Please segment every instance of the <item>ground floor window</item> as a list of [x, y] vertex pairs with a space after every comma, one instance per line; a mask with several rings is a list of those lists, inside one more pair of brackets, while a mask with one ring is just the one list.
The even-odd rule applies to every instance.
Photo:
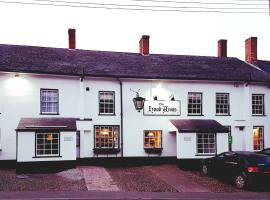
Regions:
[[216, 134], [212, 133], [198, 133], [197, 136], [197, 154], [215, 154], [216, 152]]
[[112, 125], [112, 126], [95, 125], [94, 128], [95, 134], [94, 132], [95, 140], [94, 138], [95, 143], [94, 145], [96, 149], [119, 149], [119, 126]]
[[162, 142], [162, 131], [158, 130], [145, 130], [144, 133], [144, 148], [161, 148]]
[[264, 127], [260, 126], [255, 126], [257, 127], [253, 127], [253, 147], [254, 151], [258, 151], [263, 149], [264, 147]]
[[59, 147], [60, 139], [59, 141], [60, 136], [59, 133], [36, 133], [36, 156], [59, 156]]

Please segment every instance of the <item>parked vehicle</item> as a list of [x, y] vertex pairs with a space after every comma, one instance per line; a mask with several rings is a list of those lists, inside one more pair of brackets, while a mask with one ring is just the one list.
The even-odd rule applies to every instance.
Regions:
[[270, 156], [270, 148], [265, 148], [267, 149], [262, 149], [264, 150], [257, 152], [263, 154], [264, 154], [268, 156]]
[[238, 152], [225, 152], [218, 155], [214, 157], [203, 160], [201, 170], [204, 175], [213, 175], [221, 177], [226, 177], [232, 179], [236, 187], [240, 189], [249, 188], [259, 181], [270, 181], [270, 157], [262, 154], [252, 152], [240, 151]]

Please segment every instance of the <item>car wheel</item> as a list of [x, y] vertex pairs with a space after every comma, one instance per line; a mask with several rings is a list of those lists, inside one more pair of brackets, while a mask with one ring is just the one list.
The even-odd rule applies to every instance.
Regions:
[[241, 174], [237, 174], [239, 175], [236, 175], [234, 180], [235, 186], [239, 189], [243, 189], [247, 187], [247, 181], [245, 177]]
[[201, 169], [204, 176], [205, 174], [206, 176], [209, 175], [209, 169], [207, 165], [205, 164], [203, 164]]

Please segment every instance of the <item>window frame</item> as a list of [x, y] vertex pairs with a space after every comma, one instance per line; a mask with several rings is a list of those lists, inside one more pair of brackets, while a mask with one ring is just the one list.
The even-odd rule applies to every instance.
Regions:
[[[115, 91], [99, 91], [98, 94], [98, 111], [99, 115], [110, 116], [114, 116], [115, 114]], [[113, 95], [113, 113], [101, 113], [100, 110], [100, 103], [101, 105], [100, 99], [101, 93], [112, 93]]]
[[[259, 94], [255, 93], [251, 95], [251, 106], [252, 116], [265, 116], [265, 94]], [[258, 104], [253, 104], [253, 96], [262, 96], [262, 102], [263, 100], [262, 104], [263, 102], [262, 107], [262, 113], [258, 114], [254, 113], [253, 110], [254, 112], [253, 106], [259, 106], [257, 105], [261, 106]]]
[[[230, 113], [230, 93], [216, 93], [215, 104], [216, 104], [216, 108], [215, 111], [216, 109], [215, 113], [216, 111], [216, 116], [231, 116]], [[228, 100], [227, 98], [227, 100], [228, 104], [217, 104], [217, 96], [219, 95], [227, 95]], [[217, 113], [217, 107], [218, 105], [222, 105], [222, 106], [226, 105], [227, 107], [228, 113]]]
[[[264, 126], [253, 126], [252, 135], [252, 141], [253, 151], [256, 152], [260, 151], [264, 149], [264, 144], [265, 140], [264, 136], [265, 138], [264, 134], [265, 136], [264, 131]], [[254, 142], [254, 133], [253, 132], [255, 128], [263, 129], [262, 130], [262, 141], [261, 139], [262, 143], [259, 145], [261, 145], [261, 149], [259, 149], [255, 150], [254, 145], [255, 147]]]
[[[196, 156], [212, 156], [217, 154], [217, 140], [216, 133], [196, 133]], [[214, 136], [214, 148], [215, 152], [213, 153], [199, 153], [198, 150], [199, 149], [198, 146], [198, 138], [199, 140], [198, 136], [201, 135], [206, 135], [206, 134], [210, 135], [210, 134]], [[202, 143], [202, 145], [206, 143], [202, 142], [201, 145]], [[204, 149], [204, 148], [205, 147], [201, 148]], [[209, 136], [208, 138], [210, 139]], [[210, 144], [212, 143], [207, 143]], [[210, 147], [209, 149], [211, 149]]]
[[[201, 92], [188, 92], [187, 99], [187, 115], [190, 116], [203, 116], [203, 93]], [[201, 98], [201, 103], [197, 105], [200, 105], [200, 111], [202, 112], [198, 113], [189, 113], [189, 95], [192, 94], [199, 94]]]
[[[61, 147], [60, 149], [61, 145], [61, 136], [60, 132], [53, 131], [47, 132], [49, 131], [39, 131], [35, 132], [35, 156], [32, 158], [45, 158], [58, 157], [62, 157], [60, 153], [61, 151], [60, 152]], [[39, 134], [44, 134], [42, 135], [49, 134], [58, 134], [58, 153], [57, 155], [49, 154], [51, 155], [47, 154], [37, 154], [37, 135]], [[51, 148], [50, 150], [52, 150]]]
[[[101, 153], [119, 153], [120, 151], [120, 126], [118, 125], [94, 125], [94, 153], [98, 154]], [[113, 128], [112, 131], [113, 135], [112, 140], [114, 141], [115, 136], [114, 133], [114, 128], [119, 128], [118, 129], [118, 135], [117, 139], [118, 139], [117, 143], [117, 147], [115, 147], [115, 143], [113, 142], [112, 144], [114, 145], [111, 147], [101, 147], [100, 136], [99, 139], [99, 146], [96, 145], [96, 127], [100, 127], [98, 128], [105, 127], [111, 127]]]
[[[41, 88], [40, 91], [40, 115], [59, 115], [59, 90], [57, 89]], [[42, 109], [42, 101], [43, 103], [42, 98], [42, 92], [45, 91], [52, 91], [57, 92], [57, 111], [55, 112], [43, 112]]]

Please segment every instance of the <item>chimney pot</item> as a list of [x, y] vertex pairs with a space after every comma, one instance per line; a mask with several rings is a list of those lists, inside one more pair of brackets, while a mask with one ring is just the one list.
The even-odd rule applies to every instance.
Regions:
[[142, 55], [149, 55], [149, 40], [150, 36], [148, 35], [143, 35], [140, 40], [139, 45], [140, 49], [139, 47], [139, 50]]
[[219, 39], [221, 40], [218, 40], [218, 57], [227, 57], [227, 40], [223, 39]]
[[69, 41], [69, 49], [75, 49], [76, 47], [76, 30], [74, 29], [68, 29]]
[[254, 64], [257, 60], [257, 37], [251, 37], [245, 40], [245, 60], [246, 62]]

